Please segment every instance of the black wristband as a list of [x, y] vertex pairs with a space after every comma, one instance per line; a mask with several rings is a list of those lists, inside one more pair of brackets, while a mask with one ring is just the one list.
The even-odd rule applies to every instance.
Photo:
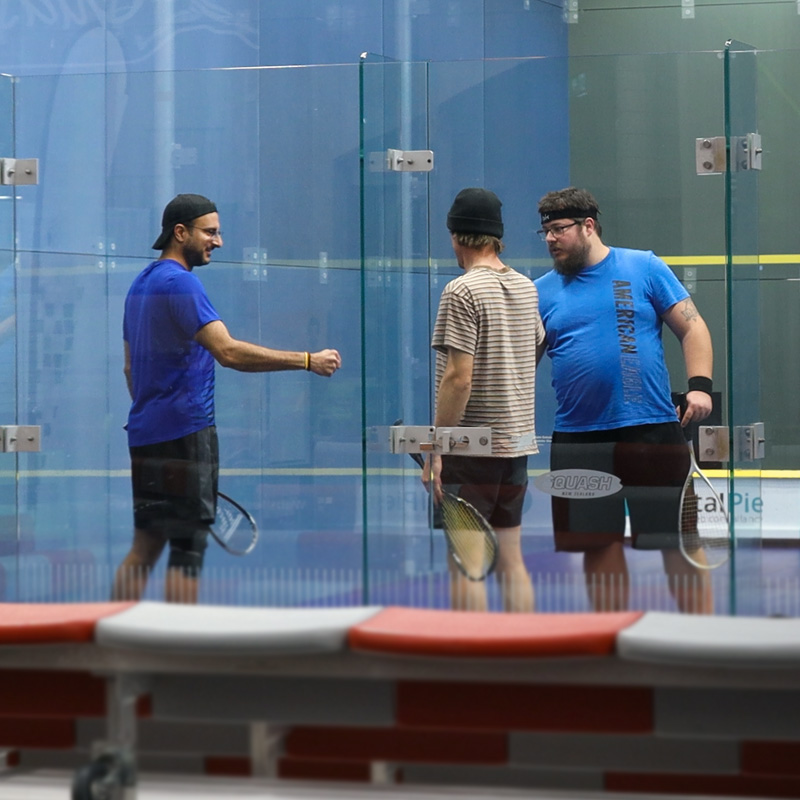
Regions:
[[701, 376], [697, 376], [688, 378], [688, 391], [701, 391], [711, 395], [712, 393], [712, 380], [713, 379]]

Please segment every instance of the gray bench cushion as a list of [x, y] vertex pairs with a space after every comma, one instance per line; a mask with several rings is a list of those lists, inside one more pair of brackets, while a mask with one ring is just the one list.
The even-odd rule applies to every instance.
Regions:
[[723, 668], [800, 667], [800, 619], [690, 615], [656, 612], [648, 612], [638, 621], [620, 632], [617, 637], [617, 653], [623, 659], [654, 663], [718, 667]]
[[251, 655], [324, 653], [344, 650], [350, 627], [367, 619], [379, 611], [380, 607], [317, 608], [271, 608], [227, 607], [141, 602], [127, 610], [98, 622], [94, 638], [98, 644], [120, 648], [177, 653], [247, 654]]

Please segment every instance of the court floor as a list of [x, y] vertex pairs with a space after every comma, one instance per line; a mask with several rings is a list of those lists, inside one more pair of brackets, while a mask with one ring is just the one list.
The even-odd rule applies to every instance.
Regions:
[[[467, 800], [517, 800], [524, 797], [539, 800], [664, 800], [669, 796], [623, 794], [582, 791], [460, 787], [406, 787], [394, 785], [379, 786], [298, 782], [285, 783], [276, 781], [204, 777], [158, 776], [142, 775], [136, 793], [136, 800], [218, 800], [222, 798], [252, 798], [256, 800], [451, 800], [458, 797]], [[70, 794], [71, 773], [52, 771], [38, 771], [30, 774], [12, 773], [0, 774], [0, 800], [64, 800]], [[699, 800], [699, 796], [682, 795], [682, 800]]]

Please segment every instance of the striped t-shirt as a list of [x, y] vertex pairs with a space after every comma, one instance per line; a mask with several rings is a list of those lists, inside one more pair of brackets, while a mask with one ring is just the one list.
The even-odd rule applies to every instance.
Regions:
[[437, 393], [445, 368], [449, 346], [473, 356], [472, 388], [460, 426], [492, 427], [492, 455], [511, 457], [538, 453], [534, 425], [536, 349], [544, 340], [544, 331], [538, 309], [538, 294], [532, 280], [509, 268], [499, 272], [487, 266], [476, 266], [447, 284], [442, 294], [433, 333], [432, 346], [437, 351], [436, 368]]

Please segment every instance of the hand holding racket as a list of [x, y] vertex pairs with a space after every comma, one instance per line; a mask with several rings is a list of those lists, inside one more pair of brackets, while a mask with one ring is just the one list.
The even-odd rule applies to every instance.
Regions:
[[[706, 475], [699, 466], [696, 460], [693, 443], [694, 434], [697, 429], [697, 424], [689, 423], [683, 430], [688, 443], [690, 458], [689, 470], [681, 493], [678, 524], [680, 551], [687, 561], [696, 568], [707, 570], [716, 568], [727, 562], [732, 548], [732, 535], [729, 514], [721, 498]], [[709, 513], [703, 511], [697, 491], [698, 487], [702, 491], [702, 499], [714, 501], [708, 504], [714, 509]]]
[[[456, 566], [465, 577], [473, 581], [482, 581], [492, 572], [496, 564], [498, 553], [498, 541], [493, 528], [473, 506], [465, 500], [448, 492], [442, 492], [440, 506], [444, 533], [449, 551]], [[425, 461], [419, 453], [409, 453], [412, 459], [424, 469]]]

